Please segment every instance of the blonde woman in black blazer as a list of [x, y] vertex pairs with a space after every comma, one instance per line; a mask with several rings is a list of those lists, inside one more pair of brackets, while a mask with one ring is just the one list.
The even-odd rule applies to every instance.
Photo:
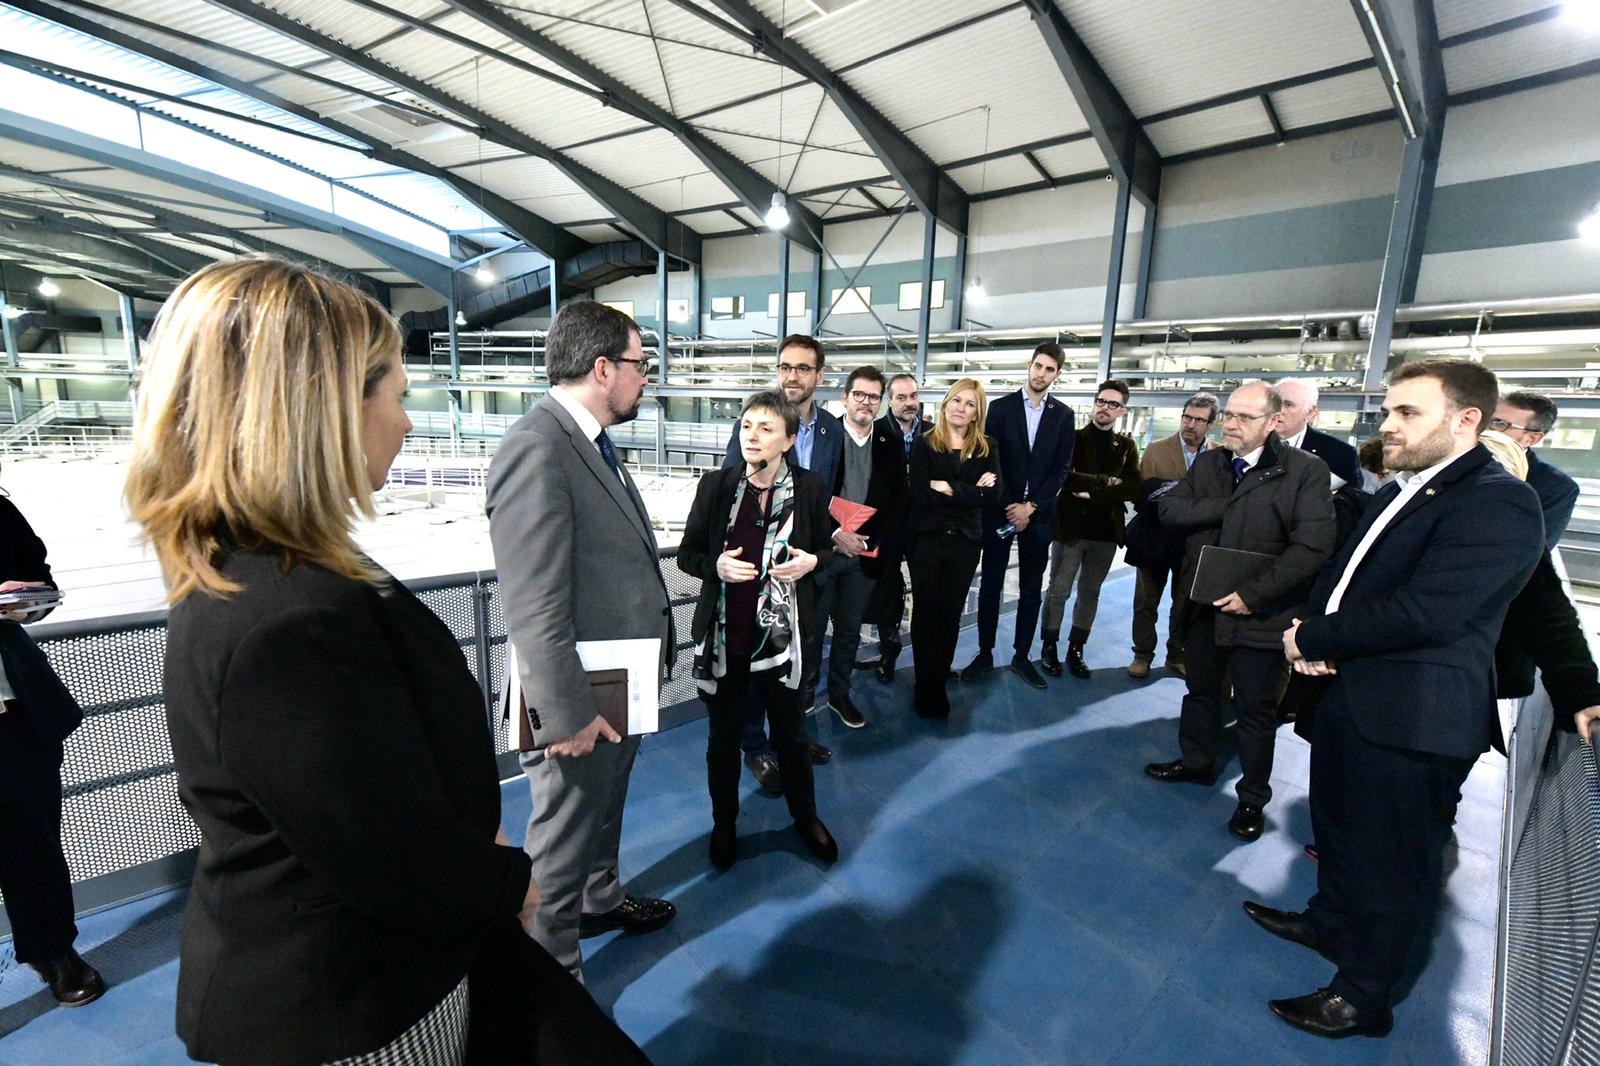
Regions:
[[[498, 777], [481, 694], [450, 631], [423, 604], [358, 551], [348, 533], [354, 516], [366, 513], [408, 429], [398, 330], [389, 314], [362, 293], [302, 266], [262, 256], [207, 267], [183, 283], [161, 312], [141, 395], [126, 500], [161, 560], [171, 600], [165, 675], [166, 708], [181, 798], [202, 831], [201, 850], [184, 921], [178, 987], [178, 1032], [192, 1056], [226, 1066], [528, 1060], [543, 1062], [643, 1059], [570, 976], [523, 933], [517, 919], [539, 899], [527, 857], [500, 834]], [[490, 1025], [498, 1018], [517, 1028], [516, 1038]]]

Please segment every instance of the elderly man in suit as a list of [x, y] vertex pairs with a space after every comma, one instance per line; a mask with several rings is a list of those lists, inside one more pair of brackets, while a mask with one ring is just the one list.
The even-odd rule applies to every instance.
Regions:
[[[814, 474], [825, 489], [833, 487], [843, 458], [844, 432], [840, 420], [817, 403], [814, 393], [825, 377], [825, 352], [817, 338], [802, 334], [791, 334], [780, 343], [776, 386], [799, 411], [800, 419], [794, 445], [785, 460]], [[742, 748], [746, 764], [765, 794], [782, 795], [782, 775], [766, 732], [766, 714], [758, 693], [753, 691], [746, 719]], [[826, 624], [816, 626], [802, 649], [803, 671], [799, 703], [805, 713], [814, 709]], [[831, 613], [833, 590], [828, 573], [813, 573], [817, 617], [826, 619]], [[737, 421], [732, 429], [722, 468], [743, 466]], [[808, 741], [808, 750], [813, 764], [827, 763], [833, 755], [830, 749], [814, 741]]]
[[[1164, 565], [1139, 566], [1137, 571], [1132, 623], [1133, 657], [1127, 672], [1131, 677], [1142, 679], [1149, 675], [1157, 642], [1156, 624], [1163, 592], [1171, 577], [1171, 604], [1169, 614], [1166, 667], [1173, 672], [1183, 676], [1182, 599], [1177, 569]], [[1143, 480], [1175, 481], [1183, 479], [1199, 454], [1218, 446], [1207, 437], [1218, 416], [1219, 400], [1215, 394], [1203, 391], [1190, 396], [1183, 407], [1178, 432], [1152, 443], [1140, 457], [1140, 475]]]
[[1360, 489], [1363, 483], [1358, 453], [1351, 445], [1315, 428], [1314, 423], [1318, 414], [1319, 390], [1313, 382], [1300, 378], [1289, 378], [1278, 381], [1275, 386], [1283, 400], [1282, 418], [1278, 434], [1285, 443], [1316, 455], [1326, 463], [1331, 473], [1331, 488], [1335, 491], [1347, 483]]
[[1554, 427], [1558, 414], [1557, 405], [1546, 395], [1530, 390], [1521, 390], [1502, 395], [1487, 427], [1504, 433], [1524, 449], [1528, 465], [1526, 481], [1538, 495], [1543, 513], [1546, 545], [1552, 552], [1556, 549], [1569, 523], [1580, 493], [1578, 483], [1563, 471], [1540, 458], [1534, 449]]
[[1298, 998], [1270, 1001], [1271, 1011], [1290, 1025], [1321, 1036], [1384, 1035], [1391, 1029], [1393, 996], [1416, 940], [1426, 929], [1426, 902], [1437, 888], [1460, 787], [1479, 756], [1499, 740], [1494, 671], [1495, 646], [1509, 605], [1526, 583], [1544, 551], [1538, 496], [1493, 460], [1478, 438], [1495, 411], [1498, 384], [1492, 372], [1466, 359], [1431, 359], [1402, 365], [1392, 376], [1384, 407], [1384, 465], [1399, 477], [1379, 491], [1355, 532], [1320, 575], [1302, 616], [1283, 633], [1283, 651], [1298, 673], [1327, 678], [1312, 725], [1310, 807], [1319, 853], [1317, 890], [1304, 912], [1287, 912], [1246, 901], [1245, 912], [1271, 933], [1321, 952], [1339, 968], [1329, 986]]
[[[997, 446], [1004, 491], [1003, 505], [983, 512], [983, 543], [978, 612], [979, 653], [962, 671], [963, 680], [975, 680], [992, 669], [1001, 597], [1013, 541], [1017, 543], [1019, 600], [1015, 617], [1014, 650], [1010, 669], [1031, 686], [1042, 690], [1047, 684], [1031, 661], [1031, 648], [1043, 600], [1043, 581], [1051, 549], [1058, 494], [1073, 462], [1074, 424], [1072, 409], [1047, 394], [1059, 375], [1064, 358], [1063, 349], [1052, 341], [1038, 344], [1028, 364], [1026, 383], [1017, 392], [998, 397], [990, 404], [984, 431]], [[1002, 528], [1015, 529], [1015, 533], [1000, 534]]]
[[[903, 567], [911, 541], [909, 484], [907, 480], [906, 512], [890, 534], [883, 538], [883, 545], [879, 552], [878, 577], [868, 605], [867, 617], [877, 628], [880, 654], [876, 658], [856, 663], [858, 669], [871, 669], [880, 682], [891, 683], [902, 646], [900, 628], [905, 612], [906, 583]], [[887, 388], [887, 411], [876, 423], [878, 430], [894, 438], [902, 447], [902, 473], [908, 477], [911, 451], [916, 439], [932, 428], [932, 422], [922, 416], [919, 389], [916, 377], [908, 372], [889, 377]]]
[[635, 418], [649, 371], [637, 324], [621, 312], [592, 301], [575, 301], [562, 307], [546, 337], [546, 365], [552, 388], [505, 436], [489, 469], [487, 507], [508, 633], [515, 650], [535, 739], [544, 747], [521, 758], [533, 797], [525, 846], [542, 893], [531, 933], [555, 958], [581, 979], [580, 937], [614, 929], [643, 933], [663, 926], [676, 914], [671, 902], [625, 895], [617, 865], [624, 802], [639, 738], [620, 736], [601, 716], [574, 644], [581, 640], [659, 638], [663, 675], [675, 654], [674, 627], [656, 543], [644, 502], [606, 434], [607, 427]]

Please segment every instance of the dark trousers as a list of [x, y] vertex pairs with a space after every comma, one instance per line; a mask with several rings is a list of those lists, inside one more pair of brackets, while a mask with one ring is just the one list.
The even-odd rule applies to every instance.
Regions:
[[1014, 651], [1026, 657], [1030, 652], [1043, 598], [1043, 581], [1053, 539], [1052, 524], [1036, 515], [1027, 528], [1008, 538], [1001, 539], [994, 531], [1006, 523], [1003, 511], [985, 511], [984, 519], [981, 578], [978, 609], [979, 649], [992, 651], [996, 640], [1000, 604], [1012, 543], [1016, 543], [1019, 562], [1019, 600], [1016, 613]]
[[1381, 746], [1362, 737], [1337, 682], [1321, 700], [1313, 726], [1310, 799], [1313, 832], [1319, 851], [1317, 891], [1306, 908], [1318, 934], [1331, 946], [1340, 968], [1330, 987], [1366, 1015], [1376, 1014], [1392, 1006], [1392, 994], [1424, 929], [1442, 878], [1443, 854], [1451, 832], [1457, 796], [1475, 760]]
[[1167, 566], [1140, 567], [1137, 571], [1132, 623], [1133, 658], [1149, 663], [1153, 661], [1158, 638], [1157, 623], [1162, 595], [1170, 580], [1170, 608], [1166, 654], [1168, 662], [1183, 662], [1182, 606], [1179, 588], [1180, 582], [1178, 569]]
[[957, 532], [920, 534], [911, 561], [911, 576], [914, 601], [911, 629], [915, 679], [914, 707], [920, 716], [945, 717], [950, 712], [946, 687], [959, 634], [960, 622], [981, 551], [980, 546]]
[[881, 572], [873, 586], [866, 610], [866, 620], [876, 628], [881, 653], [898, 653], [902, 645], [900, 630], [904, 616], [906, 593], [905, 573], [902, 564], [908, 557], [907, 552], [909, 545], [903, 543], [884, 547], [881, 552]]
[[[813, 581], [816, 622], [812, 632], [803, 633], [801, 695], [815, 692], [820, 675], [820, 667], [827, 625], [833, 609], [833, 584], [830, 572], [826, 574], [820, 570], [814, 573]], [[750, 692], [743, 723], [741, 746], [744, 752], [751, 754], [773, 750], [766, 733], [767, 712], [759, 686], [752, 686]], [[811, 710], [811, 706], [801, 706], [800, 711], [802, 718]], [[855, 642], [859, 646], [859, 634]]]
[[1185, 658], [1187, 693], [1181, 705], [1179, 740], [1184, 765], [1201, 770], [1215, 764], [1215, 746], [1223, 728], [1228, 684], [1231, 679], [1243, 778], [1237, 787], [1239, 801], [1265, 807], [1271, 797], [1270, 778], [1273, 761], [1278, 704], [1288, 667], [1281, 650], [1218, 646], [1214, 638], [1214, 626], [1219, 613], [1212, 607], [1195, 607], [1185, 628]]
[[830, 598], [826, 617], [832, 622], [832, 634], [829, 640], [827, 694], [830, 700], [848, 696], [851, 690], [851, 678], [861, 639], [861, 629], [866, 617], [868, 602], [873, 591], [874, 581], [862, 572], [859, 559], [839, 557], [829, 575]]
[[748, 659], [731, 659], [725, 676], [718, 680], [717, 692], [701, 695], [708, 709], [707, 777], [715, 824], [732, 826], [739, 811], [740, 741], [752, 697], [763, 707], [771, 728], [773, 751], [780, 767], [788, 809], [797, 823], [805, 825], [816, 818], [814, 783], [804, 722], [805, 712], [797, 692], [783, 685], [780, 679], [787, 667], [772, 668], [751, 674]]
[[0, 718], [0, 890], [13, 933], [14, 956], [19, 963], [42, 962], [63, 954], [77, 937], [69, 870], [63, 854], [60, 833], [62, 802], [60, 769], [63, 755], [61, 742], [41, 740], [26, 718], [26, 710], [13, 702]]

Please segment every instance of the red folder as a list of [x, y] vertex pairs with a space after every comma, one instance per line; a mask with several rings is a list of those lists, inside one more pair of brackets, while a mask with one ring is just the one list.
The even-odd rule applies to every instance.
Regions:
[[[876, 513], [876, 508], [834, 496], [830, 500], [829, 513], [843, 530], [853, 533], [858, 532], [862, 525]], [[860, 553], [861, 557], [876, 558], [879, 550], [875, 548]]]

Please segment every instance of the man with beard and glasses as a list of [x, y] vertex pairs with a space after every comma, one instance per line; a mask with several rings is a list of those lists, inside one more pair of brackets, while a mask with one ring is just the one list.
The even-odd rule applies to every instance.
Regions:
[[1061, 346], [1051, 341], [1037, 345], [1028, 364], [1026, 384], [1016, 392], [1001, 396], [991, 403], [983, 432], [997, 446], [1004, 496], [982, 514], [983, 542], [978, 612], [979, 654], [960, 672], [963, 680], [979, 679], [993, 668], [1000, 602], [1014, 540], [1017, 546], [1019, 599], [1015, 616], [1012, 671], [1033, 688], [1044, 689], [1047, 684], [1029, 658], [1042, 602], [1043, 580], [1052, 542], [1057, 496], [1073, 460], [1074, 424], [1072, 409], [1047, 394], [1059, 375], [1065, 357]]
[[1303, 912], [1287, 912], [1246, 901], [1243, 909], [1268, 932], [1316, 950], [1338, 966], [1330, 985], [1298, 998], [1270, 1001], [1270, 1010], [1290, 1025], [1324, 1037], [1382, 1036], [1390, 1030], [1396, 989], [1418, 938], [1428, 931], [1428, 900], [1437, 894], [1458, 791], [1478, 757], [1499, 739], [1494, 670], [1496, 644], [1508, 606], [1527, 582], [1544, 549], [1543, 522], [1537, 494], [1494, 461], [1478, 438], [1497, 410], [1498, 386], [1494, 373], [1467, 359], [1430, 359], [1403, 365], [1392, 374], [1384, 406], [1384, 464], [1398, 479], [1379, 490], [1356, 530], [1319, 577], [1302, 615], [1282, 635], [1283, 652], [1298, 673], [1324, 679], [1312, 726], [1310, 808], [1319, 854], [1316, 892]]
[[[816, 402], [814, 394], [824, 377], [825, 357], [821, 342], [809, 335], [793, 334], [783, 340], [779, 349], [775, 385], [800, 414], [794, 445], [785, 456], [786, 463], [808, 471], [825, 487], [833, 485], [843, 457], [844, 435], [841, 421]], [[782, 774], [766, 731], [766, 710], [757, 691], [752, 692], [742, 744], [745, 762], [765, 795], [778, 796], [783, 793]], [[799, 699], [802, 712], [808, 714], [814, 707], [826, 626], [823, 622], [807, 634], [801, 653], [803, 671]], [[832, 605], [828, 566], [811, 575], [815, 591], [815, 608], [819, 618], [827, 619]], [[739, 427], [734, 423], [722, 468], [743, 466]], [[830, 748], [808, 740], [808, 751], [813, 764], [824, 764], [833, 757]]]
[[[907, 511], [891, 533], [882, 538], [878, 578], [867, 609], [867, 618], [876, 626], [880, 652], [878, 658], [857, 663], [859, 669], [872, 669], [880, 682], [891, 683], [902, 647], [900, 628], [905, 612], [906, 582], [903, 564], [908, 558], [910, 537], [908, 488]], [[895, 437], [903, 445], [903, 470], [908, 476], [911, 453], [915, 440], [932, 428], [932, 422], [922, 415], [917, 379], [911, 374], [901, 373], [888, 380], [888, 411], [878, 422], [879, 428]]]
[[671, 902], [625, 894], [617, 865], [622, 818], [638, 737], [621, 737], [600, 714], [576, 646], [578, 640], [659, 638], [663, 676], [668, 676], [676, 650], [670, 600], [658, 562], [658, 548], [644, 501], [605, 431], [636, 416], [650, 368], [635, 321], [594, 300], [563, 305], [546, 336], [546, 366], [552, 385], [547, 395], [507, 432], [490, 466], [486, 502], [508, 635], [516, 653], [530, 724], [540, 748], [521, 757], [533, 797], [525, 846], [540, 893], [532, 936], [581, 980], [580, 937], [618, 928], [634, 934], [660, 929], [676, 914]]
[[1526, 482], [1539, 496], [1543, 513], [1547, 548], [1555, 551], [1569, 523], [1580, 494], [1579, 486], [1571, 476], [1540, 457], [1535, 448], [1554, 429], [1558, 414], [1557, 406], [1547, 395], [1530, 390], [1519, 390], [1501, 396], [1494, 415], [1487, 427], [1503, 433], [1523, 449], [1528, 467]]

